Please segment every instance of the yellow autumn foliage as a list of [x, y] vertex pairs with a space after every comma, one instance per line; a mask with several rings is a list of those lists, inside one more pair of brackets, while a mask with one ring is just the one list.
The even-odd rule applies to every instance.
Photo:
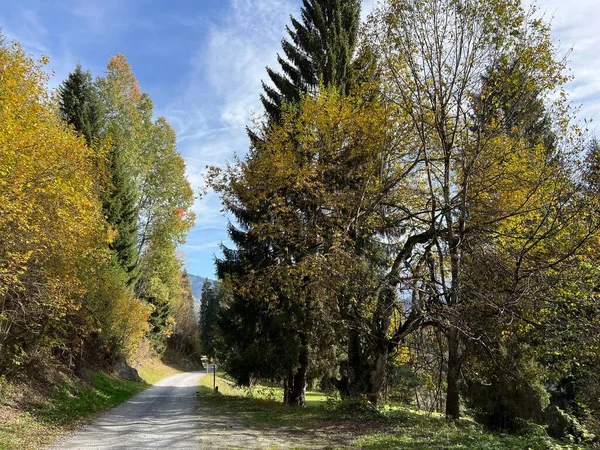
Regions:
[[[47, 88], [48, 75], [43, 69], [48, 59], [36, 60], [26, 55], [18, 43], [0, 45], [0, 355], [15, 359], [11, 363], [20, 363], [17, 354], [26, 354], [28, 344], [38, 345], [40, 340], [54, 345], [66, 334], [64, 318], [80, 309], [84, 287], [78, 275], [83, 261], [98, 257], [97, 248], [108, 238], [97, 190], [97, 154], [60, 119]], [[14, 342], [19, 342], [17, 351]]]

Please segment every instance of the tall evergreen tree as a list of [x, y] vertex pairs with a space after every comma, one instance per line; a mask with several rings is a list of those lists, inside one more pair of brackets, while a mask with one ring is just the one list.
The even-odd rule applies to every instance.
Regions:
[[62, 84], [59, 88], [59, 105], [62, 118], [84, 136], [88, 145], [91, 145], [94, 139], [98, 137], [99, 130], [101, 125], [103, 109], [89, 71], [84, 71], [79, 63], [75, 69]]
[[278, 59], [282, 72], [278, 72], [268, 67], [267, 72], [273, 87], [263, 82], [264, 93], [260, 96], [269, 120], [281, 121], [281, 109], [284, 104], [296, 104], [303, 94], [315, 92], [321, 82], [325, 87], [336, 86], [344, 91], [349, 78], [352, 58], [356, 46], [360, 20], [360, 0], [303, 0], [303, 6], [301, 10], [301, 21], [291, 17], [291, 27], [287, 27], [288, 39], [282, 39], [282, 48], [286, 58], [278, 54]]
[[[300, 21], [291, 17], [292, 26], [287, 28], [289, 39], [281, 40], [285, 58], [278, 54], [281, 73], [267, 67], [267, 73], [274, 87], [263, 82], [264, 93], [260, 97], [269, 123], [280, 123], [283, 106], [298, 104], [304, 94], [316, 94], [320, 83], [326, 87], [337, 87], [343, 94], [351, 78], [352, 57], [356, 46], [360, 19], [360, 0], [303, 0]], [[260, 337], [277, 335], [281, 342], [271, 347], [282, 349], [286, 356], [279, 356], [283, 364], [287, 364], [285, 401], [291, 404], [304, 405], [309, 363], [309, 345], [306, 327], [311, 322], [307, 308], [302, 308], [280, 291], [273, 295], [280, 297], [278, 315], [268, 308], [258, 309], [242, 304], [248, 300], [247, 294], [233, 297], [234, 304], [226, 314], [222, 331], [225, 337], [236, 331], [231, 315], [239, 315], [239, 324], [249, 321], [269, 331]], [[238, 205], [231, 210], [241, 226], [240, 230], [231, 225], [229, 233], [238, 250], [224, 249], [224, 258], [217, 262], [219, 276], [223, 279], [230, 275], [243, 278], [248, 268], [256, 269], [274, 264], [282, 264], [282, 260], [273, 260], [270, 256], [276, 243], [258, 242], [251, 232], [253, 224], [270, 219], [263, 212], [246, 210], [244, 205]], [[258, 363], [249, 366], [238, 358], [229, 362], [231, 372], [236, 365], [246, 375], [253, 372], [255, 376], [265, 375], [264, 367], [258, 368]], [[255, 143], [266, 136], [270, 126], [266, 126], [261, 137], [250, 131], [251, 142]], [[293, 333], [285, 327], [292, 324], [300, 331]], [[302, 257], [298, 252], [288, 261], [299, 261]], [[270, 376], [276, 374], [280, 368], [273, 367]], [[281, 320], [281, 313], [287, 314], [287, 320]]]
[[206, 279], [203, 284], [200, 302], [200, 318], [199, 323], [200, 327], [201, 352], [211, 357], [214, 357], [215, 346], [214, 341], [216, 319], [219, 308], [220, 298], [219, 291], [220, 289], [218, 285], [216, 287], [210, 280]]
[[[291, 390], [293, 386], [288, 378], [293, 378], [293, 369], [298, 365], [300, 345], [297, 334], [298, 325], [295, 320], [295, 315], [281, 308], [271, 308], [264, 300], [264, 292], [244, 289], [244, 285], [248, 280], [248, 267], [259, 273], [266, 271], [276, 262], [272, 254], [273, 243], [255, 238], [249, 231], [253, 222], [263, 215], [264, 211], [230, 208], [240, 228], [229, 223], [228, 231], [229, 237], [236, 244], [236, 249], [222, 247], [224, 257], [216, 260], [217, 276], [230, 286], [231, 297], [220, 311], [216, 322], [219, 338], [222, 344], [216, 350], [228, 373], [243, 385], [250, 385], [253, 379], [285, 379], [287, 388]], [[285, 389], [286, 398], [291, 397]]]
[[138, 194], [132, 179], [127, 173], [119, 151], [116, 149], [111, 153], [109, 171], [112, 184], [109, 195], [104, 196], [104, 210], [109, 224], [114, 228], [117, 233], [110, 245], [117, 263], [124, 273], [126, 284], [131, 287], [135, 286], [139, 276], [138, 228]]

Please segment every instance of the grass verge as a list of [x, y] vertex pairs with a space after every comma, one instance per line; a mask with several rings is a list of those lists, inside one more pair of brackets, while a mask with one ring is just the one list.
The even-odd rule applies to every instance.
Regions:
[[174, 375], [182, 372], [175, 368], [165, 364], [162, 361], [154, 359], [149, 361], [144, 362], [138, 369], [138, 373], [143, 380], [150, 385], [154, 384], [166, 377]]
[[[471, 419], [466, 418], [457, 423], [448, 423], [440, 414], [429, 414], [400, 405], [389, 407], [379, 413], [353, 409], [343, 402], [328, 400], [325, 394], [314, 392], [307, 393], [307, 408], [291, 408], [281, 404], [282, 392], [281, 388], [271, 385], [256, 386], [251, 390], [236, 387], [226, 376], [218, 373], [217, 382], [220, 394], [213, 394], [213, 374], [201, 378], [199, 392], [203, 406], [214, 413], [241, 421], [254, 431], [258, 430], [270, 434], [294, 436], [294, 448], [309, 448], [390, 450], [394, 449], [421, 450], [445, 449], [450, 450], [552, 450], [583, 449], [583, 447], [561, 442], [548, 438], [541, 429], [538, 435], [520, 436], [492, 433]], [[298, 435], [306, 434], [307, 440], [306, 445], [298, 445]], [[319, 448], [315, 444], [315, 436], [319, 436]]]
[[106, 410], [124, 402], [163, 378], [180, 372], [156, 360], [147, 360], [138, 371], [146, 383], [137, 383], [110, 376], [102, 372], [92, 373], [86, 381], [66, 378], [49, 393], [42, 393], [27, 385], [11, 386], [5, 385], [0, 399], [0, 450], [21, 449], [39, 449], [48, 446], [62, 434], [70, 431], [93, 419]]
[[211, 373], [200, 379], [199, 394], [205, 406], [215, 411], [235, 416], [251, 426], [264, 427], [274, 427], [309, 428], [323, 420], [329, 419], [329, 411], [323, 407], [326, 396], [322, 394], [311, 392], [307, 393], [307, 408], [292, 408], [282, 404], [283, 390], [278, 387], [263, 385], [258, 385], [251, 389], [236, 387], [234, 383], [226, 379], [220, 373], [216, 378], [216, 384], [219, 389], [219, 394], [213, 394], [213, 377]]

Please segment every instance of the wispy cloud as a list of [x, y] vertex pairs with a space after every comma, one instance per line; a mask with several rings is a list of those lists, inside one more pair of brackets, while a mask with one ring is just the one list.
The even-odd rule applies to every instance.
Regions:
[[[219, 23], [209, 24], [206, 37], [190, 60], [190, 70], [181, 86], [181, 94], [164, 112], [174, 125], [179, 137], [178, 145], [186, 159], [189, 179], [196, 189], [202, 187], [207, 165], [223, 166], [232, 161], [234, 154], [243, 155], [249, 147], [245, 129], [253, 112], [261, 110], [259, 95], [261, 91], [261, 79], [266, 78], [265, 65], [275, 66], [276, 58], [289, 16], [298, 12], [297, 2], [292, 0], [232, 0], [225, 15]], [[195, 204], [194, 209], [197, 215], [197, 224], [183, 250], [195, 258], [206, 258], [213, 252], [218, 252], [218, 242], [227, 241], [226, 229], [227, 219], [221, 211], [222, 207], [218, 196], [213, 193], [209, 193]], [[185, 25], [195, 27], [198, 23], [191, 21]]]

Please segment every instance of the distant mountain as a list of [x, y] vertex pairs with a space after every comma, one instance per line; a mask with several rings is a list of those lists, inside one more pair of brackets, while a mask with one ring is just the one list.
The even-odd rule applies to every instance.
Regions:
[[[195, 308], [197, 314], [199, 314], [200, 304], [200, 300], [202, 292], [202, 287], [206, 278], [190, 274], [188, 274], [190, 279], [191, 289], [194, 300], [194, 304]], [[208, 279], [212, 284], [216, 283], [213, 279]]]
[[[189, 275], [191, 286], [192, 294], [195, 298], [200, 299], [202, 290], [202, 287], [206, 278], [190, 274]], [[214, 283], [214, 280], [208, 280]]]

